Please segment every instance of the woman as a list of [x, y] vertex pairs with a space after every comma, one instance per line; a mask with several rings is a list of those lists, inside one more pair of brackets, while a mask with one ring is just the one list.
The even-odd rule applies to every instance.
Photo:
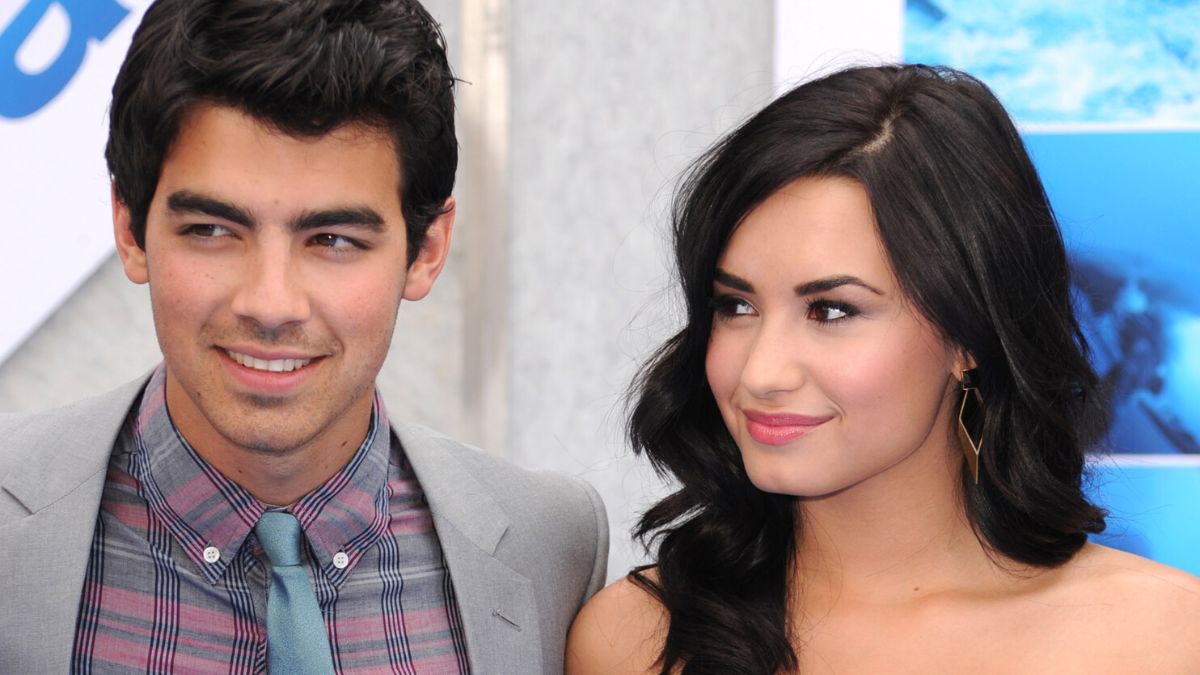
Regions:
[[907, 66], [850, 69], [798, 87], [771, 104], [701, 158], [685, 183], [674, 214], [674, 245], [687, 308], [687, 325], [657, 352], [638, 384], [629, 433], [634, 446], [678, 483], [678, 490], [645, 513], [636, 534], [657, 547], [657, 564], [635, 571], [598, 594], [576, 619], [568, 644], [568, 673], [1200, 672], [1200, 580], [1185, 573], [1086, 541], [1104, 528], [1104, 513], [1082, 493], [1083, 453], [1100, 427], [1096, 380], [1072, 309], [1067, 258], [1045, 191], [1008, 116], [983, 83], [954, 70]]

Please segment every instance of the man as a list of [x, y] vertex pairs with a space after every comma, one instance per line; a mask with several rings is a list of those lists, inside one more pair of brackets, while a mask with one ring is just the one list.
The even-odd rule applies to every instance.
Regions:
[[374, 388], [401, 301], [425, 297], [446, 261], [455, 210], [451, 192], [457, 160], [451, 76], [438, 26], [414, 0], [160, 0], [148, 9], [114, 87], [108, 148], [116, 245], [128, 278], [148, 285], [163, 362], [147, 379], [61, 410], [0, 421], [0, 672], [360, 672], [561, 673], [564, 636], [574, 613], [605, 579], [607, 526], [600, 498], [581, 480], [519, 470], [426, 430], [390, 423]]

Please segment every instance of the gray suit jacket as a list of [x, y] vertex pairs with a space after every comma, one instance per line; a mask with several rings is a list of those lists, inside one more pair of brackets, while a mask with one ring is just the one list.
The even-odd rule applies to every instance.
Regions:
[[[397, 434], [425, 492], [456, 591], [474, 674], [561, 673], [566, 631], [579, 607], [605, 582], [608, 539], [606, 512], [596, 492], [581, 479], [520, 469], [426, 429], [394, 425]], [[43, 414], [0, 416], [0, 673], [63, 673], [69, 670], [81, 589], [110, 453], [125, 417], [144, 382], [138, 381], [108, 394]]]

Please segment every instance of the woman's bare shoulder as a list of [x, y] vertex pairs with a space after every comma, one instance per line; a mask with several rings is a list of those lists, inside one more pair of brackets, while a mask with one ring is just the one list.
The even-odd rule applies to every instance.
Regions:
[[1188, 603], [1200, 603], [1200, 578], [1179, 569], [1162, 564], [1137, 555], [1100, 545], [1088, 543], [1067, 565], [1072, 569], [1071, 578], [1083, 589], [1105, 590], [1129, 595], [1125, 599], [1154, 607], [1183, 605], [1188, 608]]
[[1143, 658], [1160, 660], [1156, 672], [1177, 672], [1200, 673], [1200, 578], [1178, 569], [1135, 555], [1095, 544], [1087, 544], [1067, 565], [1063, 591], [1068, 602], [1090, 608], [1102, 629], [1095, 634], [1107, 647], [1141, 654]]
[[[639, 675], [656, 673], [660, 670], [656, 665], [667, 630], [668, 622], [666, 610], [654, 596], [627, 575], [603, 589], [588, 601], [575, 619], [568, 636], [566, 654], [566, 674], [571, 675], [609, 674], [616, 675]], [[642, 573], [651, 579], [655, 578], [652, 569]]]

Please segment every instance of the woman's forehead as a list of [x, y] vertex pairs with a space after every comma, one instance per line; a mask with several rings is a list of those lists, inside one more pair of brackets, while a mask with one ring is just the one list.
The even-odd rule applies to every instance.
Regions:
[[771, 195], [747, 215], [734, 231], [718, 259], [717, 268], [735, 275], [757, 277], [765, 281], [776, 277], [793, 284], [833, 275], [848, 275], [858, 277], [874, 287], [889, 290], [897, 284], [877, 228], [868, 195], [860, 183], [845, 177], [803, 178], [788, 184]]

